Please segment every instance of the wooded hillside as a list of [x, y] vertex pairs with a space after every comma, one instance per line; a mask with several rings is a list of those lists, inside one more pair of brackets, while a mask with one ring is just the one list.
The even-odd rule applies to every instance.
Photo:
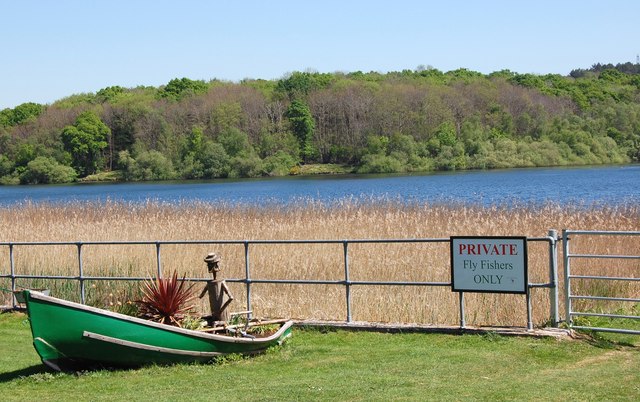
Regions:
[[573, 70], [568, 76], [520, 74], [504, 70], [487, 75], [464, 69], [445, 72], [430, 68], [384, 73], [337, 73], [295, 72], [279, 80], [248, 80], [233, 82], [174, 79], [160, 87], [107, 87], [94, 94], [76, 94], [47, 105], [28, 103], [0, 111], [0, 182], [4, 184], [69, 182], [102, 172], [112, 172], [111, 177], [123, 180], [202, 179], [222, 177], [248, 177], [296, 174], [304, 164], [340, 164], [358, 172], [392, 172], [623, 163], [640, 160], [640, 65], [628, 63]]

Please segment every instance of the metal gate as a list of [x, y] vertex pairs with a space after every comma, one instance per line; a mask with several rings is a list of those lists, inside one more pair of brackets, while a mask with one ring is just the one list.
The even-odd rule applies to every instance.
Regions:
[[564, 271], [565, 279], [565, 315], [567, 323], [571, 328], [607, 332], [614, 332], [640, 335], [639, 327], [636, 320], [640, 320], [640, 252], [640, 232], [622, 231], [603, 231], [563, 230]]

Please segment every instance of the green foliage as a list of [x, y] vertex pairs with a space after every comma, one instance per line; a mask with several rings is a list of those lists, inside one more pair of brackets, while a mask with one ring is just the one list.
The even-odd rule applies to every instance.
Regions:
[[320, 174], [325, 175], [354, 173], [356, 169], [351, 166], [332, 164], [311, 164], [297, 165], [292, 168], [290, 174], [295, 175], [316, 175]]
[[316, 155], [316, 150], [314, 149], [312, 141], [315, 128], [315, 122], [308, 105], [304, 101], [294, 100], [289, 106], [285, 114], [288, 119], [291, 126], [291, 130], [298, 140], [303, 160], [308, 161]]
[[297, 159], [292, 156], [284, 151], [280, 150], [274, 154], [269, 156], [264, 159], [264, 170], [267, 175], [272, 176], [285, 176], [290, 174], [292, 168], [297, 165]]
[[121, 151], [119, 154], [118, 163], [122, 170], [122, 175], [124, 180], [132, 181], [173, 180], [176, 176], [172, 162], [158, 151], [144, 151], [136, 158], [131, 157], [128, 151]]
[[0, 178], [0, 185], [16, 185], [20, 184], [20, 180], [18, 172], [14, 171], [14, 172], [8, 175], [2, 176]]
[[13, 118], [13, 113], [12, 109], [8, 108], [1, 110], [0, 111], [0, 127], [8, 127], [12, 125], [11, 122]]
[[97, 92], [95, 98], [96, 102], [100, 103], [109, 102], [114, 102], [118, 100], [125, 92], [125, 88], [118, 86], [107, 87], [102, 89]]
[[198, 316], [190, 315], [185, 315], [180, 324], [182, 328], [194, 330], [202, 329], [205, 325], [206, 327], [207, 322]]
[[447, 121], [441, 124], [438, 128], [436, 134], [436, 138], [440, 146], [447, 146], [454, 147], [457, 143], [457, 136], [455, 127], [452, 122]]
[[386, 155], [388, 150], [389, 138], [386, 136], [369, 136], [367, 139], [367, 146], [366, 150], [368, 154], [382, 154]]
[[293, 72], [287, 77], [278, 81], [276, 87], [276, 91], [287, 95], [291, 100], [307, 96], [311, 92], [328, 87], [333, 80], [333, 76], [330, 74], [326, 74], [306, 72]]
[[242, 119], [242, 110], [241, 105], [237, 102], [223, 102], [214, 107], [211, 114], [211, 123], [214, 128], [214, 131], [218, 133], [227, 130], [239, 127]]
[[[140, 87], [130, 89], [114, 86], [101, 89], [95, 94], [76, 94], [46, 106], [29, 103], [0, 111], [0, 153], [3, 157], [0, 183], [17, 183], [31, 161], [39, 157], [53, 158], [61, 165], [71, 165], [81, 178], [122, 165], [127, 180], [171, 178], [205, 178], [297, 174], [305, 164], [330, 163], [364, 172], [406, 172], [410, 171], [639, 162], [640, 154], [640, 66], [599, 64], [566, 77], [558, 74], [520, 74], [506, 70], [485, 75], [462, 68], [447, 72], [424, 66], [386, 73], [372, 72], [335, 73], [295, 72], [278, 81], [246, 80], [239, 83], [204, 82], [186, 78], [174, 79], [162, 88]], [[80, 114], [74, 124], [68, 118]], [[120, 151], [128, 151], [121, 159]]]
[[201, 152], [198, 156], [203, 168], [203, 178], [208, 178], [225, 177], [228, 175], [229, 163], [229, 157], [222, 144], [211, 142], [213, 141], [206, 141], [203, 145]]
[[463, 68], [447, 72], [445, 75], [453, 77], [457, 79], [461, 79], [468, 82], [469, 81], [475, 79], [480, 79], [484, 76], [481, 73]]
[[227, 175], [230, 177], [257, 177], [262, 175], [263, 171], [263, 162], [258, 155], [250, 142], [247, 134], [235, 128], [231, 128], [220, 134], [217, 140], [222, 145], [225, 152], [228, 157], [227, 161], [228, 165]]
[[289, 132], [264, 133], [261, 137], [259, 147], [259, 154], [263, 159], [274, 155], [282, 151], [283, 152], [290, 155], [298, 162], [299, 158], [300, 150], [298, 142], [295, 136]]
[[106, 126], [95, 113], [88, 111], [79, 115], [74, 125], [65, 127], [62, 131], [61, 138], [66, 151], [71, 154], [73, 167], [83, 176], [95, 173], [103, 162], [102, 157], [102, 152], [108, 145], [107, 140], [111, 133], [109, 127]]
[[457, 144], [453, 146], [446, 145], [441, 147], [440, 151], [436, 157], [434, 157], [434, 165], [437, 170], [458, 170], [467, 168], [467, 161], [464, 152], [464, 148], [462, 144]]
[[33, 144], [28, 142], [24, 142], [19, 145], [15, 155], [15, 165], [20, 166], [25, 166], [32, 160], [37, 156], [36, 146]]
[[158, 93], [161, 98], [166, 98], [178, 101], [188, 96], [192, 96], [202, 94], [208, 90], [208, 86], [204, 81], [198, 80], [194, 80], [184, 77], [180, 79], [175, 78], [169, 81], [169, 83], [163, 88]]
[[0, 154], [0, 184], [5, 185], [14, 185], [20, 183], [19, 176], [18, 172], [15, 172], [15, 163], [8, 158], [4, 155]]
[[4, 155], [0, 154], [0, 176], [3, 176], [11, 173], [14, 169], [15, 165], [13, 161], [12, 161]]
[[47, 108], [43, 105], [31, 102], [27, 102], [17, 106], [12, 109], [8, 108], [0, 111], [0, 127], [5, 127], [16, 126], [37, 118]]
[[[109, 119], [107, 124], [111, 130], [111, 144], [110, 151], [116, 154], [120, 151], [125, 150], [131, 150], [136, 140], [136, 131], [140, 121], [144, 121], [146, 115], [148, 111], [145, 107], [136, 103], [129, 104], [122, 103], [117, 106], [111, 107]], [[111, 159], [114, 159], [112, 154]]]
[[202, 149], [203, 143], [203, 132], [202, 128], [198, 126], [199, 127], [193, 127], [191, 133], [187, 136], [183, 145], [183, 151], [182, 149], [183, 158], [191, 155], [192, 156], [200, 153]]
[[130, 155], [129, 151], [121, 151], [118, 155], [118, 166], [121, 170], [123, 180], [128, 181], [135, 180], [136, 160]]
[[222, 132], [216, 140], [221, 144], [222, 144], [227, 154], [232, 157], [247, 155], [249, 155], [255, 152], [249, 141], [247, 134], [236, 128], [231, 128]]
[[230, 158], [222, 144], [214, 142], [209, 140], [203, 139], [196, 151], [186, 153], [182, 158], [181, 177], [185, 179], [206, 179], [227, 177], [229, 173], [229, 169]]
[[618, 84], [622, 83], [625, 79], [625, 74], [615, 69], [605, 69], [600, 73], [599, 78], [600, 80], [604, 80], [613, 83], [618, 83]]
[[68, 110], [76, 108], [86, 108], [89, 104], [93, 104], [95, 100], [95, 96], [93, 94], [85, 93], [78, 94], [74, 94], [54, 102], [52, 106], [57, 109]]
[[440, 80], [444, 79], [444, 73], [441, 71], [435, 68], [431, 67], [427, 67], [423, 69], [418, 69], [418, 75], [425, 78], [434, 78]]
[[240, 155], [230, 158], [230, 166], [229, 177], [257, 177], [262, 176], [263, 170], [263, 162], [255, 152], [247, 154]]
[[394, 157], [381, 154], [367, 154], [362, 157], [361, 165], [358, 169], [358, 173], [398, 173], [404, 171], [404, 167], [400, 161]]
[[175, 178], [175, 174], [173, 166], [170, 160], [160, 152], [152, 150], [140, 154], [136, 160], [137, 172], [137, 176], [142, 180], [167, 180]]
[[360, 165], [358, 169], [358, 173], [395, 173], [411, 171], [426, 171], [431, 169], [431, 161], [422, 151], [418, 143], [410, 136], [397, 133], [390, 137], [382, 136], [370, 136], [367, 140], [367, 152], [362, 156]]
[[46, 184], [65, 183], [74, 181], [76, 179], [77, 175], [73, 168], [59, 164], [55, 159], [49, 157], [39, 156], [28, 163], [25, 170], [20, 174], [19, 178], [21, 184]]

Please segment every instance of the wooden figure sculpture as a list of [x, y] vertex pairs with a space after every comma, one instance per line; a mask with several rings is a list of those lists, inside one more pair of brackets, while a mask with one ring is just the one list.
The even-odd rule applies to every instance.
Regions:
[[216, 321], [228, 321], [228, 314], [226, 309], [233, 299], [228, 287], [224, 279], [217, 279], [218, 272], [221, 270], [220, 263], [220, 257], [214, 253], [209, 253], [204, 259], [207, 265], [209, 271], [214, 278], [207, 283], [199, 296], [201, 299], [207, 293], [209, 294], [209, 298], [211, 313], [210, 324], [214, 326]]

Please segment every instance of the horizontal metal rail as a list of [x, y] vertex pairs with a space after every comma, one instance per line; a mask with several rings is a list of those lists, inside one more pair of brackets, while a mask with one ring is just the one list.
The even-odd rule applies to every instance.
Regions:
[[433, 287], [438, 286], [451, 286], [451, 282], [414, 282], [392, 281], [356, 281], [334, 280], [303, 280], [281, 279], [251, 279], [247, 280], [243, 279], [226, 279], [227, 282], [233, 282], [249, 284], [297, 284], [320, 285], [354, 285], [377, 286], [429, 286]]
[[630, 315], [611, 314], [601, 313], [595, 313], [579, 312], [575, 312], [571, 314], [574, 316], [588, 316], [601, 317], [616, 318], [629, 319], [640, 320], [640, 316]]
[[[451, 281], [385, 281], [351, 280], [349, 268], [349, 246], [355, 244], [390, 244], [435, 243], [448, 244], [451, 238], [416, 238], [414, 239], [361, 239], [293, 240], [174, 240], [152, 241], [78, 241], [68, 242], [64, 241], [52, 242], [0, 242], [0, 246], [9, 246], [10, 274], [0, 275], [0, 278], [11, 278], [11, 290], [16, 290], [16, 279], [49, 279], [78, 281], [80, 286], [80, 298], [82, 303], [86, 303], [85, 294], [86, 281], [146, 281], [150, 277], [96, 276], [85, 275], [83, 263], [83, 248], [87, 246], [119, 246], [142, 245], [155, 246], [156, 251], [157, 277], [162, 276], [161, 248], [165, 245], [238, 245], [244, 247], [245, 257], [245, 278], [225, 278], [227, 282], [241, 283], [245, 285], [247, 298], [247, 310], [252, 310], [252, 285], [257, 284], [327, 285], [345, 286], [346, 321], [351, 323], [351, 286], [399, 286], [422, 287], [452, 287]], [[331, 244], [342, 245], [343, 249], [344, 277], [336, 280], [306, 279], [275, 279], [253, 278], [250, 261], [250, 248], [257, 245], [304, 245], [307, 244]], [[15, 272], [14, 248], [23, 246], [71, 246], [77, 248], [78, 275], [42, 275], [20, 274]], [[555, 231], [550, 231], [550, 236], [527, 238], [527, 242], [545, 242], [549, 244], [549, 283], [528, 283], [526, 289], [539, 288], [550, 288], [551, 321], [556, 325], [558, 321], [557, 310], [557, 262], [556, 258], [557, 236]], [[459, 291], [460, 326], [465, 327], [463, 293]], [[527, 291], [527, 327], [533, 330], [530, 296]], [[211, 278], [185, 278], [185, 280], [195, 282], [206, 282]]]
[[589, 275], [569, 275], [569, 279], [590, 279], [610, 281], [617, 281], [636, 282], [640, 281], [640, 278], [632, 278], [625, 276], [611, 276]]
[[640, 302], [640, 299], [636, 298], [629, 298], [611, 297], [597, 296], [575, 295], [570, 295], [569, 298], [573, 300], [573, 299], [588, 300], [614, 301], [629, 302]]
[[587, 279], [600, 280], [623, 281], [627, 281], [631, 282], [640, 281], [640, 278], [632, 277], [614, 277], [604, 276], [582, 275], [569, 275], [568, 278], [571, 279]]
[[640, 255], [607, 255], [587, 254], [570, 254], [569, 257], [572, 258], [579, 258], [600, 259], [640, 259]]
[[[416, 238], [412, 239], [322, 239], [280, 240], [173, 240], [151, 241], [76, 241], [68, 242], [64, 241], [58, 242], [0, 242], [0, 246], [52, 246], [67, 245], [71, 246], [84, 245], [182, 245], [215, 244], [222, 245], [226, 244], [231, 245], [254, 244], [344, 244], [345, 242], [354, 244], [371, 243], [447, 243], [451, 240], [448, 238]], [[530, 238], [531, 241], [545, 239], [547, 238]]]
[[636, 236], [640, 235], [640, 231], [614, 231], [592, 230], [564, 230], [569, 235], [602, 235], [625, 236]]

